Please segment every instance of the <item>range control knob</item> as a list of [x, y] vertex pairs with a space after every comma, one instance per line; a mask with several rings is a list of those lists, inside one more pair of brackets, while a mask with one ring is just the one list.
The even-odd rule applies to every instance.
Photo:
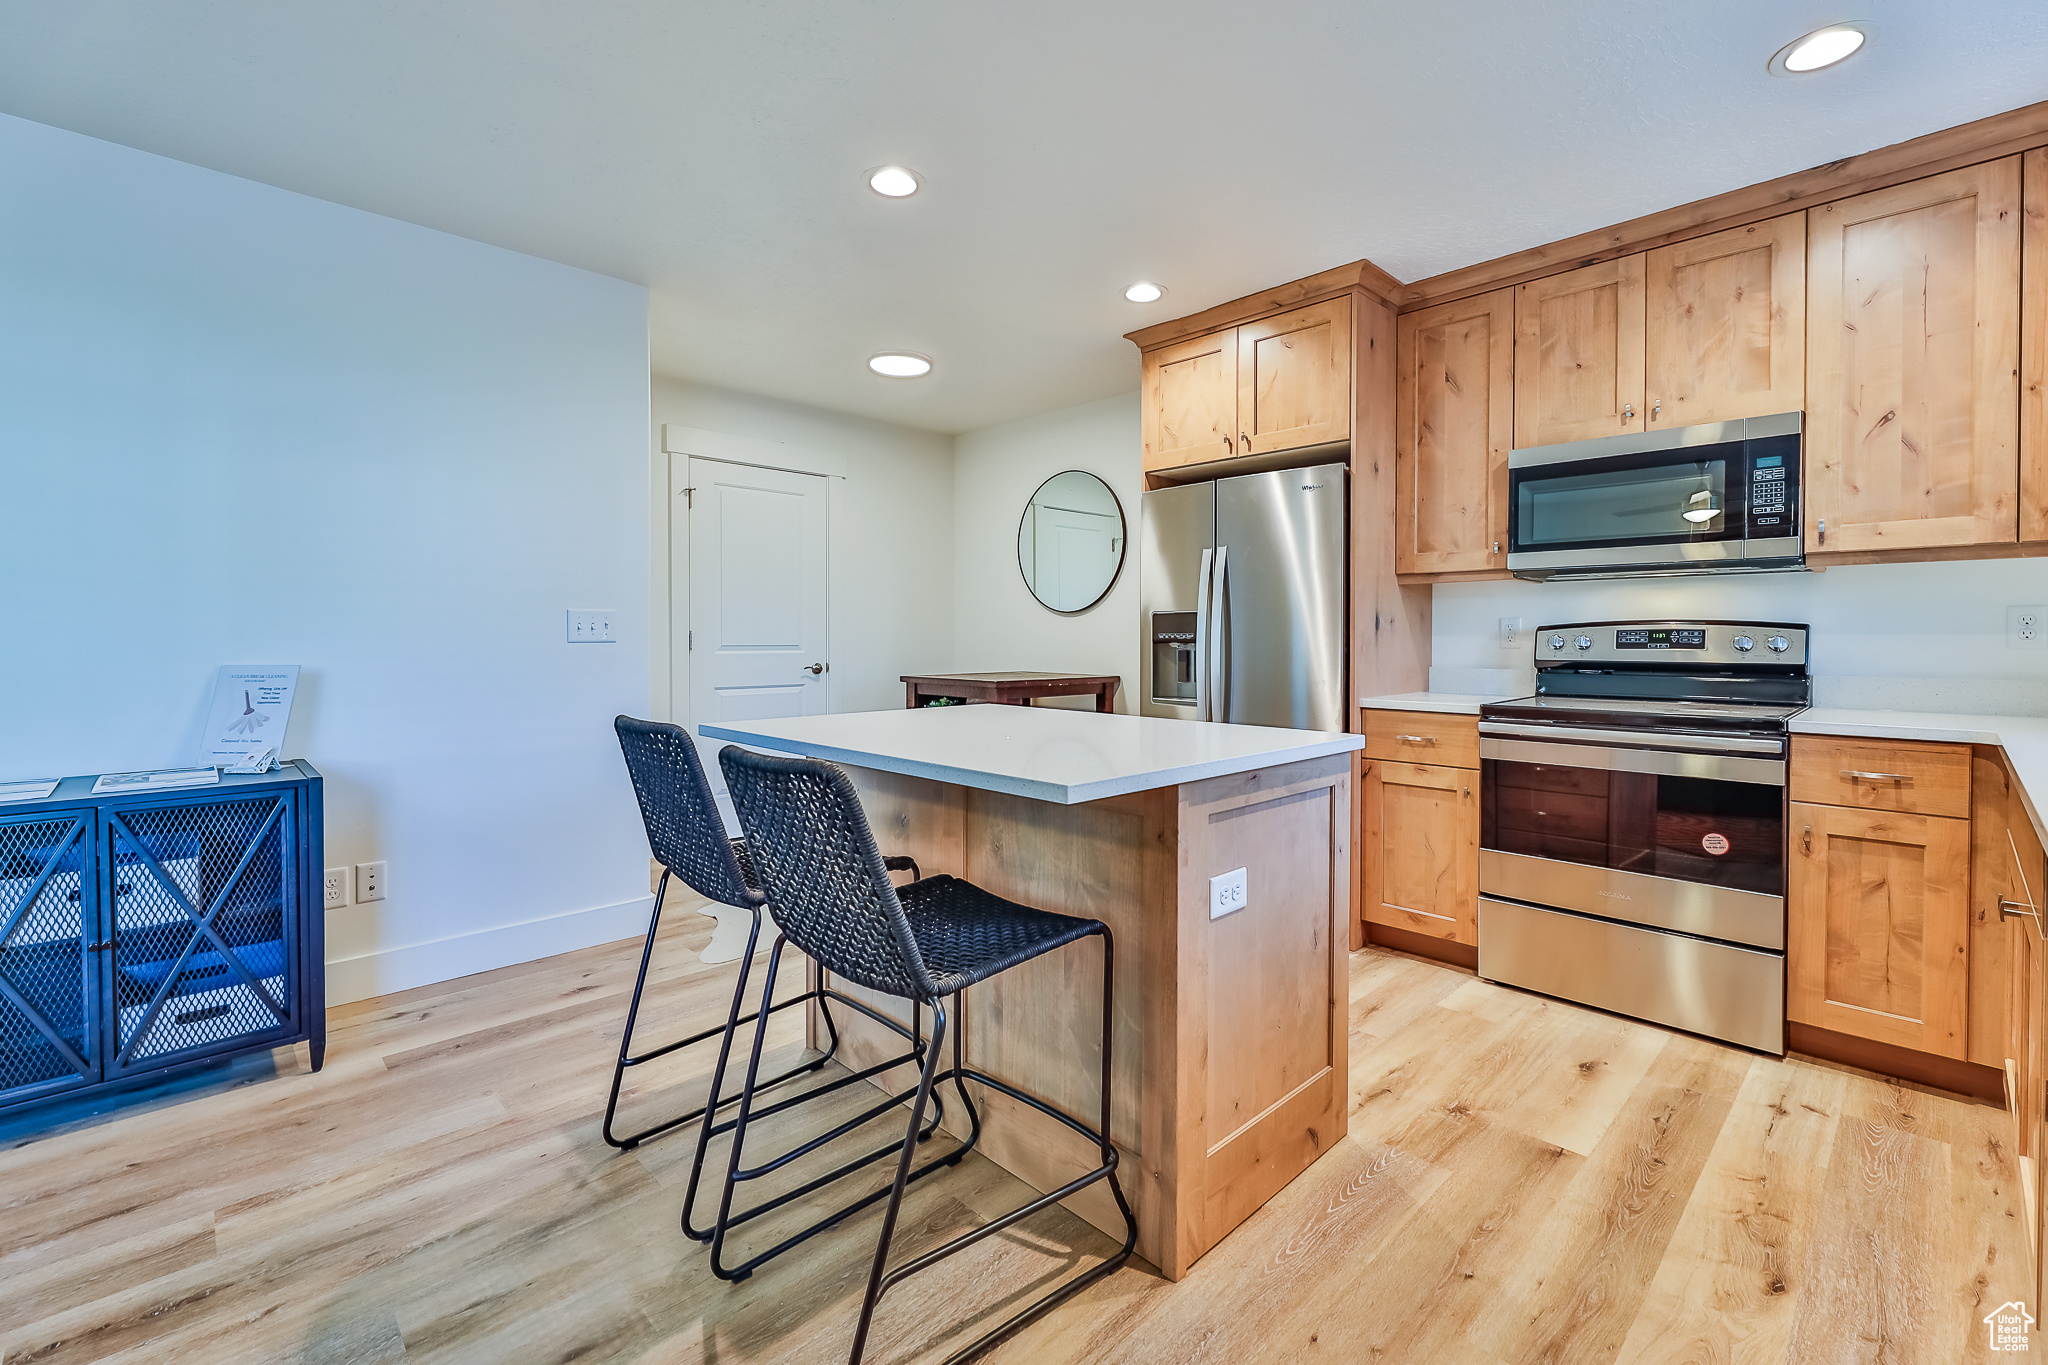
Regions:
[[1784, 653], [1790, 646], [1790, 641], [1780, 635], [1772, 635], [1766, 642], [1767, 648], [1774, 653]]
[[1731, 641], [1735, 650], [1746, 653], [1754, 648], [1754, 640], [1747, 635], [1738, 635]]
[[1560, 634], [1554, 634], [1549, 637], [1548, 644], [1553, 651], [1562, 651], [1566, 646], [1566, 639]]
[[1574, 644], [1579, 651], [1589, 651], [1593, 646], [1593, 641], [1591, 637], [1587, 635], [1582, 634], [1575, 638]]

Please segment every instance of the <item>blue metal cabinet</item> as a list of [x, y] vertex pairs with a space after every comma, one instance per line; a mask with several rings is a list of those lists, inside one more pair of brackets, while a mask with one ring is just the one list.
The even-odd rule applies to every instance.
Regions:
[[195, 790], [93, 798], [91, 777], [66, 779], [49, 800], [8, 807], [0, 817], [0, 1110], [90, 1088], [139, 1085], [227, 1056], [308, 1041], [316, 1071], [324, 1059], [325, 1027], [320, 774], [301, 760], [268, 775], [223, 777], [219, 785]]

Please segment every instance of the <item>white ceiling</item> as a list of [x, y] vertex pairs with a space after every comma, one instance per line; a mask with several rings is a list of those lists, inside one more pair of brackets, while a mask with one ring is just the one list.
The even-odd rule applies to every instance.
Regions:
[[[951, 433], [1130, 390], [1138, 365], [1123, 332], [1364, 256], [1407, 281], [2048, 97], [2048, 7], [2034, 0], [1298, 0], [1275, 4], [1106, 0], [722, 0], [721, 4], [617, 0], [328, 0], [11, 0], [0, 8], [0, 111], [650, 285], [656, 371]], [[1771, 52], [1813, 26], [1852, 17], [1877, 22], [1873, 45], [1838, 69], [1794, 80], [1765, 74]], [[937, 370], [914, 382], [870, 376], [864, 359], [883, 347], [929, 353]], [[928, 180], [916, 198], [888, 202], [864, 188], [868, 167], [909, 164]], [[1145, 277], [1169, 287], [1159, 304], [1126, 304], [1122, 286]]]

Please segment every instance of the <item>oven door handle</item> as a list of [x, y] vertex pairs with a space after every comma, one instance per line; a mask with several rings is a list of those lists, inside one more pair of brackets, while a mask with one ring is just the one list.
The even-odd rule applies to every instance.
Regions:
[[1782, 787], [1786, 785], [1786, 764], [1783, 760], [1629, 747], [1612, 747], [1500, 738], [1483, 733], [1479, 741], [1479, 758], [1555, 767], [1693, 778]]
[[1507, 736], [1548, 740], [1556, 742], [1586, 742], [1610, 744], [1630, 748], [1662, 749], [1701, 753], [1739, 752], [1782, 756], [1785, 751], [1783, 741], [1731, 736], [1680, 735], [1650, 731], [1613, 730], [1574, 726], [1525, 725], [1481, 720], [1478, 729], [1481, 736]]

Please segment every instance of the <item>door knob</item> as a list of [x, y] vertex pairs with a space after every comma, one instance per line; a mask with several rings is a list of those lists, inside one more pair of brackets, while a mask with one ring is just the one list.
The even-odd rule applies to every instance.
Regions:
[[813, 663], [812, 665], [806, 666], [804, 670], [814, 675], [820, 675], [827, 669], [827, 665], [823, 663]]

